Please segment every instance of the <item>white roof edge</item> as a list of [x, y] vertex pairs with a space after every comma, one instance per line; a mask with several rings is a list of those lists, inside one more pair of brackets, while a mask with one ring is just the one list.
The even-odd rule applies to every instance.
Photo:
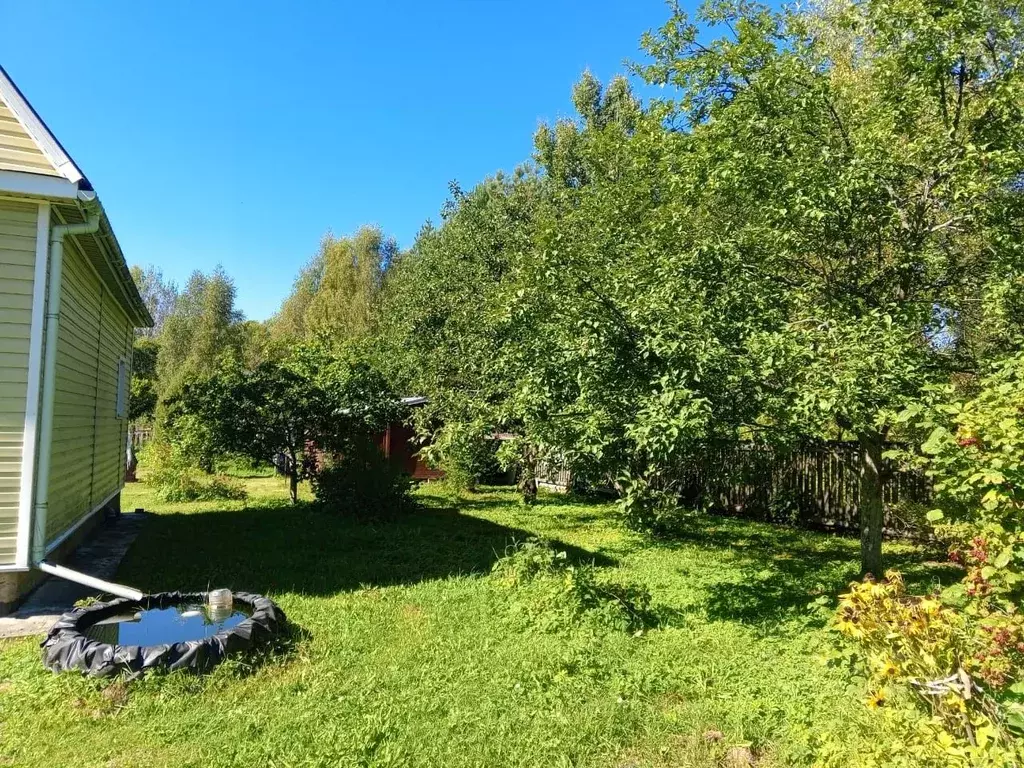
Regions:
[[6, 170], [0, 170], [0, 195], [7, 193], [49, 199], [56, 199], [77, 200], [78, 190], [78, 185], [60, 177]]
[[[7, 192], [54, 200], [61, 199], [78, 200], [79, 191], [94, 191], [91, 184], [4, 69], [0, 65], [0, 97], [35, 143], [62, 177], [0, 170], [0, 194]], [[112, 264], [115, 278], [126, 292], [125, 297], [138, 319], [145, 326], [152, 325], [152, 319], [132, 279], [125, 258], [98, 196], [95, 200], [101, 215], [101, 227], [109, 237], [101, 237], [101, 248], [117, 264]]]
[[44, 154], [63, 177], [73, 184], [84, 182], [85, 188], [92, 188], [85, 176], [15, 84], [4, 69], [0, 65], [0, 96]]
[[[403, 397], [393, 402], [397, 405], [414, 406], [422, 405], [428, 403], [430, 399], [426, 396], [419, 395], [421, 396], [411, 396]], [[334, 412], [337, 414], [346, 415], [350, 413], [352, 409], [345, 407]]]

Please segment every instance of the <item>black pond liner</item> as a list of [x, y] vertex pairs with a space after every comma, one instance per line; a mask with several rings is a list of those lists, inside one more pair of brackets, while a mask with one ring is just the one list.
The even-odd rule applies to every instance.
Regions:
[[140, 674], [153, 669], [172, 670], [186, 669], [197, 672], [207, 671], [229, 655], [254, 649], [285, 630], [287, 626], [285, 614], [274, 602], [263, 596], [241, 592], [233, 592], [233, 602], [251, 610], [251, 615], [240, 623], [203, 639], [147, 646], [111, 644], [86, 636], [87, 628], [98, 622], [134, 609], [163, 609], [190, 603], [206, 603], [207, 593], [166, 592], [147, 595], [140, 600], [123, 598], [100, 604], [77, 608], [62, 615], [41, 644], [44, 665], [53, 672], [76, 670], [91, 676], [103, 677], [125, 672]]

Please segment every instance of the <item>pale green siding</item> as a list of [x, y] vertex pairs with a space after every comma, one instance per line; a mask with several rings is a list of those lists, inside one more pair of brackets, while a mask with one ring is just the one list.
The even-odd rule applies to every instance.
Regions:
[[0, 169], [54, 176], [60, 175], [36, 143], [29, 135], [16, 117], [2, 100], [0, 100]]
[[15, 564], [15, 557], [27, 385], [38, 206], [0, 200], [0, 566]]
[[127, 420], [116, 414], [118, 365], [123, 358], [130, 364], [133, 329], [123, 309], [70, 238], [65, 247], [62, 286], [62, 300], [57, 360], [52, 461], [46, 538], [50, 542], [122, 487]]

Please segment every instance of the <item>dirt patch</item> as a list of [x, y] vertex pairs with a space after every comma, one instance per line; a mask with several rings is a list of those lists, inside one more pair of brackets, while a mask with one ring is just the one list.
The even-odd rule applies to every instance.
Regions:
[[115, 682], [103, 689], [101, 695], [106, 702], [113, 708], [119, 708], [125, 706], [128, 700], [128, 690], [126, 685], [121, 682]]
[[722, 761], [723, 768], [756, 768], [757, 761], [752, 751], [746, 747], [732, 747], [726, 753]]

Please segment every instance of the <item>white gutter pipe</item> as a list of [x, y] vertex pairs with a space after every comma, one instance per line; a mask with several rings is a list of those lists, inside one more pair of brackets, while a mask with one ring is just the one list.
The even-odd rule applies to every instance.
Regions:
[[[60, 317], [64, 237], [70, 235], [94, 233], [98, 230], [100, 222], [100, 212], [94, 207], [88, 210], [85, 223], [70, 225], [59, 225], [52, 228], [50, 237], [48, 294], [46, 308], [45, 338], [39, 425], [39, 432], [37, 437], [38, 455], [33, 523], [32, 563], [42, 562], [45, 552], [55, 399], [56, 371]], [[96, 199], [93, 194], [89, 203]]]
[[142, 599], [144, 595], [141, 591], [125, 586], [99, 579], [62, 566], [41, 561], [34, 564], [38, 569], [48, 574], [94, 588], [103, 592], [137, 601]]
[[101, 211], [94, 192], [79, 191], [78, 196], [85, 205], [86, 221], [80, 224], [58, 225], [51, 230], [49, 254], [49, 278], [46, 311], [46, 323], [38, 440], [38, 458], [36, 480], [31, 559], [34, 566], [44, 572], [119, 596], [137, 600], [144, 595], [137, 590], [104, 581], [64, 567], [45, 562], [49, 487], [51, 468], [55, 397], [57, 354], [60, 315], [64, 238], [70, 235], [89, 234], [99, 231]]

